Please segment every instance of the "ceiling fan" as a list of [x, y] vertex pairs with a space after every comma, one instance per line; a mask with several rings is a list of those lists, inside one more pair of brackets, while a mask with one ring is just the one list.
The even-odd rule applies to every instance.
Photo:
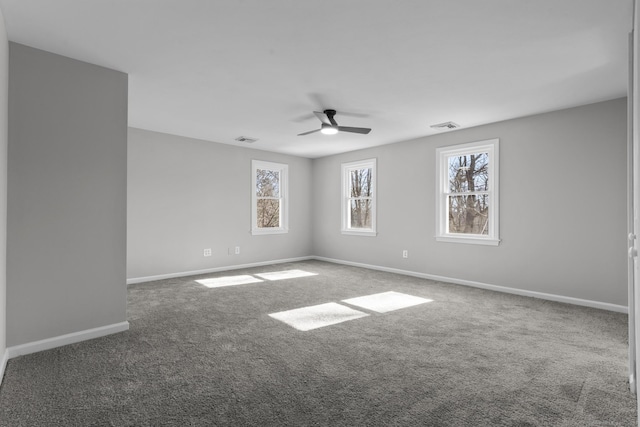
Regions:
[[367, 134], [372, 130], [369, 128], [339, 126], [335, 120], [336, 110], [331, 109], [327, 109], [322, 112], [318, 112], [314, 111], [314, 113], [322, 123], [321, 127], [322, 128], [298, 134], [298, 136], [302, 136], [317, 132], [321, 132], [328, 135], [335, 134], [339, 132], [347, 132], [363, 134]]

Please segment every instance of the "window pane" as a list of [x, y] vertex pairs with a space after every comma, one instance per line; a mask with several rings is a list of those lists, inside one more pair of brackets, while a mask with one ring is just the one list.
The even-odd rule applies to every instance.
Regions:
[[268, 170], [262, 169], [257, 169], [256, 182], [256, 195], [259, 197], [273, 197], [280, 198], [280, 175], [279, 171]]
[[485, 194], [481, 195], [453, 196], [448, 196], [448, 201], [449, 233], [456, 233], [485, 235], [489, 235], [489, 196]]
[[364, 200], [350, 200], [350, 228], [372, 228], [372, 214], [371, 210], [372, 202], [369, 198]]
[[350, 179], [350, 197], [371, 197], [371, 188], [372, 170], [368, 168], [361, 169], [351, 170], [349, 175]]
[[277, 199], [257, 199], [257, 228], [271, 228], [280, 226], [280, 201]]
[[453, 193], [458, 192], [465, 192], [484, 191], [488, 190], [488, 176], [489, 158], [488, 153], [478, 153], [459, 156], [448, 157], [448, 165], [449, 191]]

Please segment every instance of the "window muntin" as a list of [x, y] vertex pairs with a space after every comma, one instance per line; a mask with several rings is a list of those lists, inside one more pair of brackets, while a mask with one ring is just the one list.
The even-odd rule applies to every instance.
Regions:
[[438, 186], [437, 191], [437, 229], [436, 240], [443, 241], [495, 245], [499, 244], [498, 229], [498, 146], [499, 141], [495, 139], [437, 149]]
[[276, 163], [254, 160], [252, 163], [252, 234], [267, 234], [284, 233], [288, 232], [287, 215], [287, 193], [288, 165]]
[[372, 235], [376, 235], [376, 205], [375, 201], [376, 191], [376, 159], [366, 160], [342, 164], [342, 234]]

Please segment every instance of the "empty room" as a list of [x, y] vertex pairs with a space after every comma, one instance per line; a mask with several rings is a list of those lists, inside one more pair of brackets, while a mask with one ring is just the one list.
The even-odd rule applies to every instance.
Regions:
[[160, 0], [0, 0], [0, 426], [638, 426], [637, 375], [640, 287], [637, 235], [640, 231], [640, 175], [638, 7], [635, 0], [426, 0], [422, 1]]

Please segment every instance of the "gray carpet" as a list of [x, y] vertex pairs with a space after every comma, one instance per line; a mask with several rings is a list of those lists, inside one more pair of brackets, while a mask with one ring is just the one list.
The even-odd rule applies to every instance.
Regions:
[[[310, 261], [133, 285], [129, 287], [129, 311], [130, 331], [10, 360], [0, 392], [0, 426], [161, 426], [538, 426], [636, 426], [635, 398], [627, 390], [627, 315], [332, 264]], [[388, 291], [396, 291], [434, 301], [386, 313], [367, 312], [367, 317], [304, 332], [268, 316], [272, 313]], [[314, 272], [316, 276], [209, 289], [193, 281], [202, 278], [292, 269]]]

